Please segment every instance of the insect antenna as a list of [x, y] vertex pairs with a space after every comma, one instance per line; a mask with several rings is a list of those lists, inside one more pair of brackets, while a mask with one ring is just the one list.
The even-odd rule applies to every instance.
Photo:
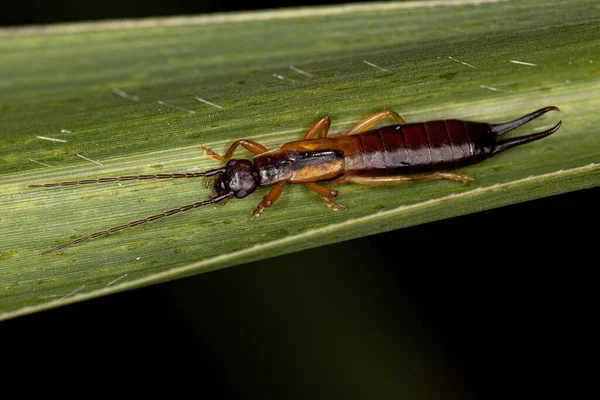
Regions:
[[167, 179], [173, 178], [176, 179], [185, 178], [208, 177], [224, 172], [226, 168], [221, 168], [199, 173], [182, 173], [166, 174], [144, 175], [125, 176], [117, 177], [109, 177], [76, 181], [68, 181], [55, 183], [35, 184], [28, 185], [28, 188], [45, 188], [67, 186], [84, 185], [88, 184], [103, 183], [138, 180]]
[[498, 136], [502, 135], [532, 120], [550, 111], [560, 111], [557, 107], [553, 106], [549, 106], [538, 110], [515, 120], [501, 124], [491, 125], [491, 132]]
[[217, 203], [223, 200], [227, 199], [233, 195], [233, 193], [226, 193], [203, 201], [190, 204], [166, 211], [160, 214], [153, 215], [146, 218], [133, 221], [123, 225], [118, 226], [91, 234], [60, 245], [51, 249], [45, 251], [40, 254], [43, 256], [65, 248], [74, 245], [84, 242], [88, 240], [107, 235], [128, 228], [137, 226], [147, 222], [153, 221], [195, 208], [211, 204]]

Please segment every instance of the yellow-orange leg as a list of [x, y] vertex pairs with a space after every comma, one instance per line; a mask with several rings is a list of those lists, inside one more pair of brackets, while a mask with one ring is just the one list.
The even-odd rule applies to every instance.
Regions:
[[355, 176], [348, 176], [334, 182], [348, 182], [371, 185], [394, 184], [409, 182], [446, 179], [463, 182], [470, 182], [475, 181], [475, 179], [466, 175], [458, 173], [438, 172], [424, 175], [408, 176], [385, 176], [377, 177]]
[[304, 139], [310, 139], [318, 137], [321, 132], [323, 138], [327, 137], [328, 131], [330, 127], [331, 119], [330, 117], [326, 115], [312, 125], [309, 129], [305, 135]]
[[352, 127], [345, 135], [351, 135], [367, 131], [378, 123], [390, 117], [394, 118], [399, 124], [404, 124], [406, 123], [402, 117], [397, 113], [393, 111], [389, 110], [384, 110], [380, 112], [372, 115], [362, 120]]
[[338, 195], [338, 191], [327, 187], [318, 185], [314, 183], [308, 183], [307, 185], [311, 191], [315, 192], [317, 194], [322, 197], [326, 197], [332, 199], [337, 197]]
[[231, 145], [223, 157], [219, 155], [211, 149], [203, 145], [200, 146], [204, 151], [207, 156], [215, 160], [225, 163], [231, 159], [237, 148], [240, 145], [249, 151], [256, 155], [269, 151], [266, 147], [256, 142], [246, 139], [242, 139], [235, 142]]
[[347, 206], [343, 205], [335, 202], [332, 200], [338, 196], [338, 191], [327, 187], [322, 186], [312, 183], [308, 183], [307, 185], [309, 189], [319, 195], [325, 203], [325, 205], [335, 211], [342, 209], [347, 210]]
[[275, 184], [271, 190], [256, 207], [251, 214], [251, 219], [257, 216], [259, 216], [263, 209], [272, 206], [277, 200], [280, 196], [285, 185], [285, 182], [282, 182]]

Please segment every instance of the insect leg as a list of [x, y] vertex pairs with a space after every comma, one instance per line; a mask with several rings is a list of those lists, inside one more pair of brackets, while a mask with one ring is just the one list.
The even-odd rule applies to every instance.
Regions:
[[394, 118], [399, 124], [406, 124], [403, 118], [397, 113], [393, 111], [389, 110], [384, 110], [366, 118], [359, 122], [350, 129], [345, 135], [351, 135], [363, 132], [368, 130], [378, 123], [390, 117]]
[[321, 132], [323, 138], [327, 137], [327, 136], [331, 121], [330, 117], [326, 115], [312, 125], [307, 132], [304, 139], [310, 139], [318, 137]]
[[259, 216], [263, 209], [272, 206], [277, 200], [281, 194], [283, 189], [285, 185], [285, 182], [281, 182], [273, 186], [271, 190], [256, 207], [251, 214], [251, 219], [257, 216]]
[[325, 205], [335, 211], [342, 209], [347, 210], [347, 206], [335, 202], [332, 200], [338, 196], [338, 191], [322, 186], [312, 183], [308, 183], [307, 185], [309, 189], [319, 195], [325, 203]]
[[[343, 178], [343, 182], [348, 182], [371, 185], [394, 184], [417, 181], [424, 181], [446, 179], [463, 182], [472, 182], [476, 179], [463, 174], [450, 172], [436, 172], [424, 175], [408, 176], [384, 176], [376, 177], [354, 176], [348, 176]], [[335, 181], [340, 183], [341, 181]]]
[[256, 142], [246, 139], [242, 139], [235, 142], [231, 145], [223, 157], [219, 155], [211, 149], [203, 145], [200, 146], [204, 151], [207, 156], [215, 160], [220, 161], [224, 163], [228, 162], [232, 157], [238, 146], [240, 145], [246, 149], [254, 154], [260, 154], [269, 150], [266, 147]]

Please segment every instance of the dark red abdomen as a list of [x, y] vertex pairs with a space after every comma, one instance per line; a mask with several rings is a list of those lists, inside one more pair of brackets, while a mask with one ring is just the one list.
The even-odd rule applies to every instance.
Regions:
[[489, 133], [489, 125], [485, 124], [455, 120], [443, 120], [421, 123], [388, 126], [339, 139], [346, 156], [346, 174], [375, 176], [386, 175], [397, 175], [453, 169], [480, 161], [490, 155], [493, 149], [494, 139]]

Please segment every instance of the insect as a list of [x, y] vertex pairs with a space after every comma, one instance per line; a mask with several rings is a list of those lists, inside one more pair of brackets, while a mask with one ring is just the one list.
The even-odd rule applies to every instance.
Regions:
[[[327, 136], [331, 120], [329, 116], [324, 116], [310, 127], [303, 140], [286, 143], [279, 149], [270, 150], [255, 141], [244, 139], [234, 142], [222, 157], [206, 146], [201, 146], [207, 156], [227, 164], [223, 167], [200, 173], [167, 174], [127, 176], [55, 183], [29, 185], [30, 188], [66, 186], [136, 180], [206, 177], [206, 189], [214, 182], [215, 196], [203, 201], [187, 205], [82, 237], [41, 253], [45, 255], [88, 240], [209, 204], [221, 203], [225, 204], [232, 198], [243, 198], [251, 194], [259, 187], [272, 186], [271, 190], [252, 211], [251, 218], [258, 216], [264, 209], [273, 206], [287, 184], [306, 184], [310, 190], [319, 195], [326, 205], [336, 211], [347, 207], [334, 201], [339, 191], [317, 184], [321, 182], [335, 183], [350, 182], [369, 185], [392, 184], [419, 181], [446, 179], [463, 182], [474, 181], [471, 177], [450, 170], [477, 163], [507, 149], [549, 136], [560, 128], [562, 121], [551, 128], [542, 132], [498, 141], [498, 137], [552, 110], [559, 111], [557, 107], [549, 106], [507, 123], [493, 124], [456, 120], [442, 120], [407, 124], [400, 115], [393, 111], [385, 110], [363, 119], [346, 132], [334, 137]], [[253, 162], [246, 159], [231, 159], [239, 145], [254, 154]], [[372, 130], [375, 125], [390, 117], [396, 120], [397, 124]]]

